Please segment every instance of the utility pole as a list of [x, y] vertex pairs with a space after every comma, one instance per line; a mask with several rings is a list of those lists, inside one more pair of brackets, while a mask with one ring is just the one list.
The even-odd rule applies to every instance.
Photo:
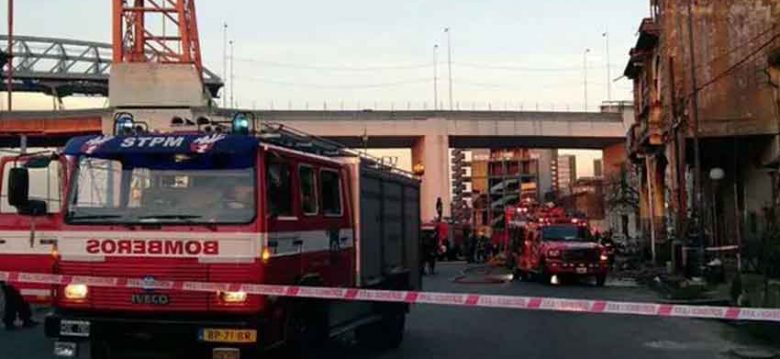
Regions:
[[[228, 25], [225, 21], [223, 24], [223, 72], [222, 77], [223, 81], [227, 81], [228, 75], [228, 42], [227, 38], [228, 34]], [[222, 103], [222, 107], [225, 108], [227, 107], [227, 97], [228, 99], [227, 91], [227, 87], [224, 87], [223, 90]]]
[[603, 32], [603, 37], [605, 37], [606, 53], [606, 69], [607, 79], [606, 83], [607, 91], [607, 101], [611, 101], [611, 71], [610, 47], [609, 31], [608, 27], [604, 33]]
[[448, 57], [448, 66], [449, 88], [449, 110], [452, 111], [453, 109], [453, 91], [452, 68], [452, 57], [451, 36], [451, 32], [449, 26], [443, 30], [447, 35]]
[[587, 58], [588, 53], [590, 53], [590, 49], [586, 48], [583, 54], [583, 62], [584, 84], [584, 103], [583, 107], [584, 111], [588, 111], [588, 74], [587, 69], [588, 65]]
[[434, 72], [433, 76], [434, 94], [434, 110], [438, 110], [438, 47], [439, 47], [437, 43], [433, 48], [433, 66]]
[[702, 233], [701, 222], [699, 217], [702, 212], [701, 173], [699, 130], [698, 87], [696, 73], [696, 64], [693, 28], [693, 17], [692, 0], [688, 0], [687, 4], [688, 18], [688, 38], [690, 60], [689, 64], [692, 88], [691, 99], [693, 127], [694, 165], [694, 207], [693, 216], [694, 224], [699, 245], [699, 266], [704, 266], [704, 251], [705, 245]]
[[234, 108], [234, 43], [231, 39], [231, 41], [229, 41], [230, 53], [230, 108]]
[[13, 85], [14, 67], [13, 60], [14, 56], [13, 49], [13, 32], [14, 26], [13, 22], [14, 18], [14, 0], [8, 0], [8, 43], [7, 48], [8, 60], [7, 65], [8, 69], [7, 78], [7, 102], [8, 112], [12, 111], [13, 107], [12, 95], [13, 93]]

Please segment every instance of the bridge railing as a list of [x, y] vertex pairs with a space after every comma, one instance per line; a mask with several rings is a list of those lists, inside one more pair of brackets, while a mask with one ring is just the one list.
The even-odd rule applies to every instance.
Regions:
[[[71, 85], [70, 91], [77, 93], [105, 95], [107, 91], [107, 84], [112, 62], [112, 44], [88, 41], [31, 36], [14, 36], [13, 41], [14, 57], [13, 55], [14, 78], [27, 81], [23, 84], [15, 87], [16, 91], [51, 92], [52, 87]], [[204, 68], [204, 81], [214, 95], [223, 84], [222, 80], [214, 73]], [[8, 45], [8, 35], [0, 35], [0, 49], [6, 49]], [[72, 86], [76, 83], [88, 83], [99, 84], [96, 86]], [[41, 83], [45, 83], [49, 90], [42, 89]]]

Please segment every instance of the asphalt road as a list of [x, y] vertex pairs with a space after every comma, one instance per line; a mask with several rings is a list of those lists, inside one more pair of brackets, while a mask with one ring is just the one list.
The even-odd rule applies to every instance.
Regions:
[[[349, 336], [334, 342], [321, 356], [344, 359], [371, 358], [383, 359], [400, 358], [430, 359], [487, 358], [653, 358], [735, 358], [734, 351], [743, 352], [745, 348], [774, 350], [741, 333], [732, 326], [716, 321], [648, 317], [523, 311], [503, 309], [453, 307], [421, 305], [415, 307], [408, 319], [405, 341], [399, 349], [385, 352], [371, 352], [353, 345]], [[600, 288], [587, 283], [552, 286], [529, 282], [512, 282], [500, 284], [460, 284], [452, 280], [466, 267], [462, 264], [445, 264], [440, 266], [438, 275], [425, 278], [425, 290], [436, 291], [462, 292], [636, 301], [653, 301], [658, 298], [649, 290], [619, 281], [609, 281], [606, 287]], [[43, 337], [42, 328], [12, 332], [0, 332], [0, 359], [23, 358], [38, 359], [51, 358], [51, 344]]]

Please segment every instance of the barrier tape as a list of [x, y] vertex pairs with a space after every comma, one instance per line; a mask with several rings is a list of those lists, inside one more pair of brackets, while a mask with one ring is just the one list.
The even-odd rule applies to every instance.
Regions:
[[436, 292], [398, 291], [366, 289], [230, 283], [183, 281], [158, 281], [130, 278], [83, 276], [72, 276], [49, 274], [18, 272], [0, 272], [0, 281], [12, 283], [27, 283], [60, 285], [81, 284], [97, 287], [112, 287], [202, 292], [237, 291], [258, 295], [355, 301], [369, 301], [478, 307], [583, 313], [633, 315], [669, 317], [780, 322], [780, 309], [772, 309], [685, 305], [557, 298]]

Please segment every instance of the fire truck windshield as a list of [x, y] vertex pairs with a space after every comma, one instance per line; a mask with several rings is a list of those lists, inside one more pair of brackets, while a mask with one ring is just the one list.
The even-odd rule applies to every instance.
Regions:
[[115, 156], [82, 156], [78, 159], [70, 190], [67, 222], [74, 224], [103, 224], [107, 223], [140, 224], [155, 223], [210, 224], [214, 223], [233, 224], [249, 223], [256, 217], [255, 171], [250, 161], [225, 154], [158, 154], [130, 155], [124, 154]]
[[588, 230], [584, 227], [573, 225], [550, 225], [542, 228], [542, 240], [549, 241], [590, 241], [590, 236]]

